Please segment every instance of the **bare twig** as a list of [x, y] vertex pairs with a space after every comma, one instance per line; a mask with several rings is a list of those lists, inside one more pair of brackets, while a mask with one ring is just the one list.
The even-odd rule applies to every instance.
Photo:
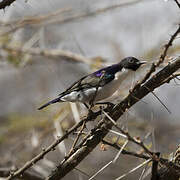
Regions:
[[77, 143], [81, 135], [84, 128], [85, 128], [85, 123], [87, 122], [84, 121], [79, 132], [78, 133], [76, 139], [75, 139], [71, 148], [69, 152], [69, 154], [71, 154]]
[[8, 178], [6, 179], [9, 180], [22, 174], [23, 174], [23, 172], [32, 166], [37, 162], [43, 158], [48, 152], [55, 150], [56, 146], [65, 139], [68, 138], [69, 135], [76, 130], [81, 126], [82, 126], [83, 122], [86, 121], [86, 122], [90, 120], [95, 119], [99, 114], [100, 116], [101, 112], [102, 111], [97, 112], [86, 118], [82, 120], [77, 124], [76, 124], [70, 129], [61, 137], [54, 141], [51, 145], [46, 148], [42, 150], [43, 151], [31, 160], [26, 163], [25, 165], [15, 172], [10, 174]]
[[132, 91], [135, 91], [133, 90], [137, 89], [144, 83], [149, 79], [153, 72], [155, 72], [156, 68], [157, 67], [162, 63], [164, 62], [165, 58], [170, 47], [177, 36], [180, 32], [180, 24], [177, 29], [173, 35], [171, 37], [167, 44], [164, 46], [164, 50], [161, 54], [158, 62], [156, 63], [152, 63], [152, 64], [149, 70], [141, 81], [135, 85]]
[[127, 138], [125, 135], [119, 132], [117, 132], [113, 130], [110, 130], [108, 131], [122, 137]]
[[[173, 168], [165, 166], [161, 166], [161, 168], [159, 168], [157, 173], [155, 175], [157, 176], [153, 176], [158, 178], [156, 179], [158, 180], [179, 180], [180, 176], [180, 172], [178, 168], [174, 167]], [[180, 167], [179, 165], [180, 165], [179, 161], [180, 157], [180, 153], [179, 149], [180, 150], [179, 146], [178, 146], [175, 153], [174, 152], [173, 158], [171, 162], [173, 162], [173, 164], [174, 164], [178, 167]], [[153, 180], [155, 179], [156, 180], [155, 178]]]
[[146, 165], [143, 169], [141, 174], [138, 180], [143, 180], [145, 178], [143, 177], [147, 169], [148, 165]]
[[99, 170], [92, 176], [87, 180], [92, 180], [93, 179], [101, 172], [110, 165], [113, 161], [112, 160], [110, 161]]
[[[78, 164], [79, 164], [81, 160], [85, 158], [102, 139], [109, 131], [107, 129], [111, 128], [113, 124], [112, 122], [105, 125], [102, 121], [97, 127], [97, 128], [93, 130], [89, 136], [83, 141], [72, 155], [64, 161], [63, 160], [63, 165], [58, 166], [57, 170], [52, 173], [49, 177], [48, 179], [52, 179], [54, 180], [58, 178], [62, 177], [66, 174]], [[172, 74], [177, 70], [180, 68], [180, 58], [177, 58], [174, 62], [170, 63], [164, 68], [160, 71], [148, 81], [144, 84], [144, 86], [140, 87], [138, 91], [132, 92], [134, 95], [140, 99], [142, 98], [149, 93], [149, 92], [145, 86], [150, 87], [148, 88], [154, 89], [160, 86], [159, 85], [159, 84], [168, 78]], [[76, 130], [76, 129], [82, 125], [84, 120], [83, 120], [78, 124], [76, 125], [72, 128], [62, 137], [57, 140], [51, 145], [34, 158], [13, 174], [8, 177], [8, 179], [11, 179], [20, 175], [21, 174], [35, 163], [44, 157], [44, 155], [53, 150], [56, 146], [58, 144], [66, 138], [67, 138], [69, 134]], [[121, 109], [125, 111], [126, 108], [130, 108], [133, 104], [137, 102], [138, 100], [131, 97], [133, 96], [129, 95], [124, 99], [124, 100], [113, 109], [111, 109], [112, 119], [117, 120], [122, 115], [122, 111], [118, 110]], [[92, 113], [88, 118], [88, 120], [90, 120], [94, 119], [99, 115], [101, 114], [101, 110], [96, 113]], [[152, 154], [146, 147], [142, 147], [148, 152], [148, 154], [152, 155]], [[79, 159], [75, 161], [74, 162], [75, 159]], [[153, 160], [156, 159], [155, 157]]]
[[128, 143], [128, 141], [127, 139], [117, 154], [113, 160], [113, 163], [115, 163], [119, 157], [125, 147]]
[[90, 175], [89, 175], [85, 172], [77, 168], [73, 168], [84, 175], [88, 177], [90, 177]]
[[179, 24], [177, 29], [173, 35], [171, 37], [167, 44], [164, 45], [164, 50], [160, 56], [159, 60], [156, 65], [157, 68], [161, 63], [163, 63], [167, 55], [168, 49], [169, 51], [170, 46], [172, 46], [172, 44], [175, 39], [180, 32], [180, 24]]
[[[9, 25], [10, 29], [11, 30], [8, 30], [4, 32], [4, 31], [0, 33], [0, 36], [4, 36], [14, 32], [19, 29], [25, 27], [27, 25], [39, 25], [37, 26], [41, 25], [46, 22], [50, 21], [50, 20], [55, 18], [55, 17], [60, 15], [64, 13], [70, 12], [73, 9], [69, 8], [64, 8], [62, 9], [63, 8], [56, 10], [58, 11], [53, 12], [43, 15], [36, 16], [26, 17], [22, 19], [18, 20], [11, 21], [7, 22], [0, 21], [0, 25], [3, 26], [8, 27]], [[12, 28], [12, 24], [14, 25]]]
[[[123, 113], [127, 108], [129, 108], [139, 100], [149, 93], [149, 91], [147, 87], [153, 91], [156, 88], [160, 86], [160, 84], [168, 78], [176, 71], [180, 68], [180, 58], [177, 58], [177, 60], [169, 64], [154, 76], [148, 81], [147, 80], [148, 78], [145, 80], [144, 85], [138, 83], [138, 89], [134, 88], [133, 89], [131, 93], [120, 103], [112, 110], [111, 109], [112, 118], [113, 118], [115, 122]], [[85, 138], [80, 145], [85, 144], [86, 144], [86, 146], [82, 146], [78, 148], [72, 153], [73, 157], [70, 156], [63, 161], [62, 165], [57, 168], [59, 171], [59, 167], [60, 169], [64, 169], [60, 175], [58, 171], [53, 171], [53, 172], [48, 179], [54, 179], [62, 177], [80, 162], [102, 139], [108, 132], [108, 130], [106, 130], [112, 128], [113, 123], [112, 122], [108, 124], [101, 123], [103, 124], [99, 124], [98, 128], [94, 130], [94, 132]], [[8, 179], [11, 179], [12, 177], [16, 177], [25, 171], [25, 170], [44, 157], [44, 155], [53, 150], [56, 146], [58, 144], [66, 138], [68, 137], [68, 135], [82, 125], [83, 121], [80, 121], [82, 122], [78, 124], [74, 126], [76, 127], [71, 128], [65, 135], [56, 141], [51, 145], [30, 161], [24, 166], [9, 177]], [[162, 56], [161, 55], [161, 60], [159, 64], [163, 61], [166, 55], [167, 51], [169, 47], [172, 43], [176, 36], [179, 32], [180, 31], [180, 27], [179, 27], [175, 34], [172, 36]], [[143, 143], [139, 142], [136, 139], [135, 143], [139, 145], [152, 157], [153, 157], [153, 160], [160, 160], [146, 148]], [[89, 120], [91, 119], [95, 119], [100, 113], [99, 111], [94, 117], [94, 113], [93, 112], [89, 118], [88, 116]], [[73, 165], [68, 163], [77, 158], [80, 160], [78, 161], [74, 161]], [[127, 136], [129, 138], [127, 139], [135, 140], [129, 136]], [[123, 132], [127, 135], [129, 135], [127, 132]], [[136, 97], [138, 98], [132, 98], [134, 97], [132, 96]], [[91, 136], [91, 139], [88, 138]], [[136, 84], [135, 87], [137, 86]]]
[[142, 141], [136, 139], [131, 136], [130, 135], [129, 133], [125, 131], [117, 125], [117, 124], [107, 113], [103, 111], [103, 112], [106, 116], [113, 124], [119, 131], [125, 135], [126, 135], [127, 139], [132, 142], [138, 145], [143, 148], [145, 152], [151, 156], [153, 158], [155, 158], [153, 157], [158, 158], [153, 155], [155, 154], [153, 153], [146, 147]]
[[178, 0], [174, 0], [178, 7], [180, 8], [180, 2], [179, 4]]
[[[137, 83], [132, 90], [133, 91], [134, 91], [139, 88], [141, 88], [139, 87], [149, 79], [153, 72], [155, 72], [156, 68], [159, 67], [160, 64], [163, 63], [167, 55], [167, 53], [170, 47], [177, 36], [180, 32], [180, 23], [177, 29], [173, 35], [171, 37], [167, 44], [164, 46], [164, 50], [161, 54], [158, 62], [156, 63], [152, 63], [151, 67], [142, 80]], [[156, 95], [156, 94], [153, 93], [153, 91], [150, 91], [166, 109], [169, 113], [171, 113], [169, 109], [165, 105]], [[135, 96], [134, 96], [134, 97], [138, 98]]]
[[[28, 170], [24, 173], [20, 179], [33, 180], [31, 179], [36, 180], [42, 180], [45, 178], [39, 175], [41, 174], [34, 172], [36, 171], [34, 171], [30, 169]], [[10, 175], [12, 172], [11, 168], [0, 168], [0, 177], [4, 177], [4, 178]]]
[[[166, 57], [168, 49], [172, 44], [177, 35], [180, 31], [180, 25], [178, 29], [173, 35], [168, 43], [165, 47], [164, 51], [161, 55], [159, 61], [151, 66], [151, 68], [142, 81], [135, 86], [139, 88], [134, 88], [126, 98], [113, 109], [107, 111], [110, 112], [112, 117], [110, 122], [102, 121], [104, 122], [99, 123], [97, 127], [92, 130], [90, 134], [85, 137], [78, 147], [73, 146], [73, 150], [70, 154], [50, 175], [47, 179], [52, 179], [54, 180], [63, 177], [83, 160], [96, 146], [106, 135], [109, 131], [110, 128], [114, 125], [116, 125], [122, 133], [126, 135], [128, 139], [133, 142], [142, 147], [149, 156], [155, 161], [161, 161], [161, 159], [159, 158], [152, 152], [140, 141], [130, 136], [128, 132], [126, 132], [117, 126], [116, 122], [126, 109], [130, 108], [133, 105], [149, 93], [149, 89], [153, 90], [168, 81], [166, 81], [174, 72], [180, 68], [180, 57], [174, 62], [169, 64], [154, 76], [150, 79], [152, 73], [155, 72], [156, 68], [163, 62]], [[69, 130], [68, 130], [66, 134], [57, 140], [47, 148], [45, 149], [38, 155], [30, 161], [26, 163], [23, 167], [14, 173], [13, 172], [7, 179], [11, 179], [17, 177], [30, 167], [35, 163], [44, 157], [48, 152], [53, 151], [56, 146], [66, 138], [74, 131], [78, 128], [83, 124], [85, 120], [83, 120], [74, 126]], [[96, 113], [89, 114], [89, 120], [95, 119], [100, 113], [100, 110]], [[47, 52], [38, 51], [37, 55], [44, 55], [49, 56]], [[107, 113], [105, 121], [111, 116]], [[77, 19], [84, 16], [77, 16], [72, 18]], [[66, 57], [67, 59], [67, 54], [64, 56], [61, 53], [60, 57]], [[70, 19], [65, 19], [67, 20], [63, 22], [69, 22]], [[133, 172], [136, 169], [132, 169], [129, 173]], [[19, 51], [22, 53], [29, 53], [27, 52]], [[97, 15], [92, 13], [89, 15]], [[124, 148], [121, 152], [123, 153]], [[122, 109], [124, 111], [119, 111]], [[106, 167], [109, 165], [107, 163]], [[109, 163], [111, 164], [111, 160]], [[1, 47], [4, 48], [6, 47]], [[26, 50], [27, 51], [30, 49]]]
[[0, 49], [1, 49], [5, 50], [9, 52], [13, 52], [25, 54], [37, 55], [42, 56], [54, 58], [63, 58], [72, 61], [78, 62], [82, 62], [88, 64], [92, 64], [92, 60], [81, 55], [67, 51], [58, 49], [46, 49], [34, 48], [30, 48], [26, 49], [22, 47], [18, 47], [5, 45], [0, 45]]
[[171, 111], [169, 109], [162, 101], [155, 93], [148, 88], [146, 87], [152, 94], [161, 104], [167, 111], [170, 115], [171, 113]]
[[[170, 160], [159, 157], [160, 161], [161, 162], [162, 162], [167, 165], [168, 164], [168, 167], [163, 165], [163, 172], [160, 168], [157, 173], [158, 173], [158, 177], [162, 177], [161, 178], [160, 180], [167, 180], [162, 178], [164, 177], [168, 177], [169, 176], [173, 177], [173, 180], [178, 180], [178, 177], [180, 177], [180, 174], [177, 173], [176, 169], [173, 169], [177, 167], [172, 165], [174, 164], [169, 163], [169, 165], [168, 162]], [[150, 157], [146, 155], [142, 154], [138, 154], [134, 152], [126, 151], [128, 150], [123, 150], [122, 153], [124, 155], [128, 155], [133, 156], [139, 158], [146, 159], [146, 160], [150, 159]], [[102, 141], [103, 143], [108, 145], [118, 150], [122, 149], [121, 148], [117, 143], [113, 143], [103, 140]], [[179, 164], [179, 160], [178, 162], [179, 156], [176, 156], [177, 153], [175, 153], [175, 154], [176, 159], [172, 161], [178, 166]], [[154, 165], [160, 162], [158, 161], [153, 161], [154, 163]], [[153, 173], [153, 177], [155, 177], [155, 172], [152, 172]], [[155, 154], [158, 156], [160, 156], [157, 153]], [[175, 163], [177, 160], [177, 164]], [[179, 150], [178, 148], [177, 152]], [[153, 167], [156, 168], [156, 167], [157, 166]], [[154, 171], [154, 169], [152, 170]], [[168, 180], [168, 178], [166, 179]]]
[[5, 21], [0, 21], [0, 25], [3, 26], [11, 26], [12, 24], [17, 26], [18, 28], [18, 26], [22, 27], [28, 24], [28, 25], [31, 24], [41, 24], [41, 22], [43, 22], [62, 14], [63, 13], [68, 13], [66, 12], [71, 13], [69, 12], [73, 10], [70, 8], [61, 8], [56, 11], [54, 11], [44, 15], [33, 16], [27, 17], [23, 17], [23, 19], [13, 20], [7, 22]]
[[0, 2], [0, 9], [4, 9], [6, 7], [11, 5], [15, 0], [2, 0], [4, 1]]
[[[147, 159], [145, 160], [149, 159], [149, 156], [141, 154], [140, 154], [133, 152], [128, 151], [124, 149], [123, 149], [121, 153], [124, 155], [128, 155], [133, 156], [138, 158]], [[120, 146], [116, 143], [112, 143], [105, 140], [102, 140], [103, 143], [108, 145], [118, 150], [122, 149], [120, 148], [122, 147], [118, 147]]]
[[83, 139], [78, 145], [78, 146], [73, 149], [73, 151], [70, 151], [72, 152], [68, 154], [61, 163], [62, 165], [66, 163], [66, 160], [67, 162], [69, 158], [72, 158], [70, 157], [74, 155], [72, 154], [75, 154], [84, 144], [85, 143], [89, 140], [87, 139], [90, 139], [93, 135], [94, 137], [94, 131], [98, 130], [101, 126], [103, 124], [104, 120], [101, 120], [98, 124], [94, 129], [95, 130], [90, 131]]
[[147, 164], [152, 160], [150, 159], [149, 159], [145, 161], [139, 165], [128, 172], [117, 178], [114, 180], [119, 180], [125, 177], [131, 173], [135, 171], [143, 166]]
[[[50, 18], [60, 14], [59, 13], [59, 11], [65, 13], [63, 11], [65, 10], [65, 12], [71, 10], [71, 9], [61, 9], [56, 12], [50, 13], [47, 15], [35, 17], [27, 17], [24, 19], [6, 23], [1, 23], [5, 25], [13, 24], [17, 24], [15, 27], [1, 34], [0, 35], [6, 35], [15, 31], [18, 29], [23, 27], [27, 25], [37, 25], [37, 26], [41, 25], [45, 25], [53, 23], [56, 23], [61, 24], [75, 21], [80, 19], [98, 15], [112, 10], [117, 9], [122, 7], [132, 5], [141, 2], [145, 0], [133, 0], [133, 1], [117, 4], [111, 6], [100, 8], [90, 12], [86, 12], [78, 13], [77, 12], [73, 13], [72, 14], [71, 16], [58, 18]], [[10, 0], [3, 0], [6, 1], [12, 1]]]
[[[98, 126], [92, 130], [88, 137], [82, 141], [77, 148], [70, 157], [67, 158], [62, 161], [55, 170], [52, 171], [50, 175], [45, 179], [50, 180], [54, 180], [59, 179], [63, 177], [70, 171], [80, 163], [103, 139], [112, 127], [114, 125], [111, 121], [107, 122], [108, 118], [104, 118], [106, 119], [100, 123], [98, 123]], [[149, 92], [146, 87], [150, 88], [153, 90], [158, 87], [159, 87], [159, 84], [169, 77], [172, 74], [180, 68], [180, 57], [173, 61], [175, 62], [170, 63], [149, 80], [137, 90], [132, 92], [134, 96], [135, 96], [140, 99], [141, 99], [146, 95], [149, 93]], [[124, 111], [129, 108], [137, 102], [139, 100], [134, 98], [129, 94], [124, 100], [115, 107], [109, 111], [113, 120], [116, 122], [123, 113], [120, 109]], [[160, 159], [145, 147], [143, 143], [139, 142], [133, 138], [134, 141], [144, 149], [146, 153], [148, 153], [153, 160], [159, 161], [169, 166], [169, 163], [164, 162], [162, 159]], [[127, 137], [130, 139], [133, 137]], [[173, 165], [172, 168], [174, 167]]]

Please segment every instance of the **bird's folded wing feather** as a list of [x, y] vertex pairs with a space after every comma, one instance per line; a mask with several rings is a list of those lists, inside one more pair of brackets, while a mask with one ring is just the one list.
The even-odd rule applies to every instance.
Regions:
[[102, 71], [104, 70], [99, 70], [101, 71], [98, 71], [92, 74], [85, 76], [79, 80], [77, 81], [73, 84], [65, 91], [63, 93], [59, 94], [59, 96], [63, 96], [73, 91], [77, 91], [89, 88], [97, 87], [101, 87], [113, 80], [115, 76], [113, 75], [115, 74], [107, 74], [109, 73]]

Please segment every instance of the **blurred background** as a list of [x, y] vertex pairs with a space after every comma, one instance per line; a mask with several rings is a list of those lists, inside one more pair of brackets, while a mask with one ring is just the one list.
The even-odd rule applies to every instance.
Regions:
[[[40, 152], [42, 148], [52, 143], [57, 136], [62, 134], [88, 112], [81, 104], [64, 103], [53, 105], [42, 111], [36, 110], [40, 105], [55, 97], [73, 83], [77, 79], [102, 67], [119, 61], [126, 56], [134, 56], [140, 59], [147, 60], [149, 63], [130, 79], [123, 92], [117, 92], [111, 100], [118, 102], [128, 93], [128, 89], [148, 70], [150, 63], [156, 61], [170, 37], [176, 30], [180, 21], [180, 11], [173, 0], [166, 1], [162, 0], [79, 0], [52, 0], [45, 0], [41, 2], [34, 0], [16, 0], [12, 5], [0, 11], [0, 109], [0, 147], [1, 167], [21, 166]], [[165, 103], [172, 113], [168, 113], [152, 94], [150, 94], [134, 106], [118, 121], [128, 128], [132, 135], [144, 138], [149, 148], [162, 153], [167, 158], [180, 142], [178, 134], [180, 126], [180, 110], [179, 82], [172, 82], [161, 87], [155, 91], [156, 95]], [[86, 175], [78, 171], [81, 170], [90, 176], [107, 163], [116, 155], [117, 151], [108, 146], [104, 152], [99, 146], [76, 168], [80, 169], [69, 173], [64, 179], [88, 179]], [[43, 176], [47, 176], [55, 165], [61, 161], [71, 146], [74, 137], [72, 136], [60, 145], [55, 151], [48, 154], [45, 158], [32, 168]], [[122, 155], [117, 162], [109, 167], [95, 178], [99, 180], [114, 179], [143, 162], [138, 159]], [[180, 49], [180, 39], [177, 37], [168, 54], [168, 58], [178, 56]], [[124, 178], [129, 180], [140, 177], [142, 169]], [[119, 138], [111, 132], [108, 137], [111, 141], [115, 141]], [[131, 144], [127, 148], [138, 150], [136, 146]], [[87, 128], [91, 129], [96, 122], [91, 122]], [[119, 144], [123, 143], [124, 139], [118, 139]]]

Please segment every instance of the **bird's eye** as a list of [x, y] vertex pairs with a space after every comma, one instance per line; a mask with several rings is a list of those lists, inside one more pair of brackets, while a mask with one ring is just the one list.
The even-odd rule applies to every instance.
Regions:
[[132, 59], [129, 60], [130, 63], [134, 63], [134, 60]]

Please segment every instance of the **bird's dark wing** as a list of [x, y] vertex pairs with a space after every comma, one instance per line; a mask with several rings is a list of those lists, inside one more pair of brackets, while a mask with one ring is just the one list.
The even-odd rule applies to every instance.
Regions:
[[73, 84], [65, 91], [63, 93], [59, 94], [59, 96], [63, 96], [73, 91], [77, 91], [89, 88], [96, 87], [101, 87], [113, 80], [115, 77], [115, 75], [114, 74], [110, 74], [107, 72], [103, 70], [105, 69], [101, 69], [101, 70], [95, 72], [89, 75], [83, 77], [79, 80], [77, 81]]
[[77, 81], [73, 83], [70, 87], [63, 92], [58, 95], [61, 96], [68, 94], [68, 93], [73, 91], [74, 90], [78, 89], [78, 87], [81, 87], [81, 82], [88, 76], [85, 76], [83, 77]]

